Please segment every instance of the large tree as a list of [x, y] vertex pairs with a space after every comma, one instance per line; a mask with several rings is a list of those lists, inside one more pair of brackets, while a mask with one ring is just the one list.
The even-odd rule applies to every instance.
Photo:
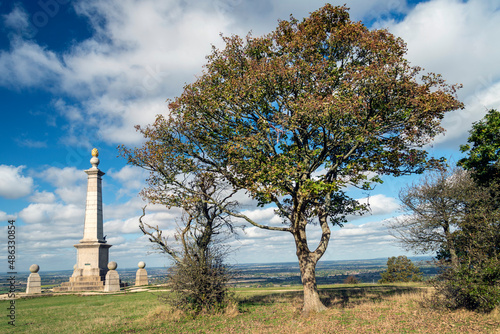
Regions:
[[[216, 174], [230, 183], [234, 190], [242, 189], [262, 205], [273, 205], [286, 226], [276, 226], [257, 223], [240, 211], [229, 209], [223, 210], [260, 228], [290, 233], [294, 238], [304, 291], [304, 312], [324, 310], [317, 290], [315, 276], [316, 263], [326, 251], [330, 238], [330, 225], [342, 224], [346, 215], [364, 208], [345, 193], [345, 186], [352, 185], [367, 189], [384, 174], [396, 176], [419, 172], [438, 162], [430, 158], [422, 147], [443, 130], [439, 124], [445, 113], [463, 107], [455, 96], [456, 86], [448, 86], [438, 74], [419, 75], [421, 68], [411, 66], [404, 57], [406, 50], [405, 43], [385, 30], [369, 30], [360, 23], [351, 21], [346, 8], [327, 5], [300, 21], [292, 17], [288, 20], [280, 21], [276, 30], [262, 37], [224, 37], [225, 48], [221, 50], [214, 48], [204, 71], [195, 82], [186, 86], [182, 95], [169, 102], [170, 115], [158, 117], [153, 125], [140, 129], [147, 140], [142, 149], [129, 152], [131, 159], [136, 154], [148, 160], [147, 164], [154, 167], [163, 183], [203, 171]], [[311, 250], [305, 227], [311, 223], [319, 223], [322, 233], [318, 246]]]

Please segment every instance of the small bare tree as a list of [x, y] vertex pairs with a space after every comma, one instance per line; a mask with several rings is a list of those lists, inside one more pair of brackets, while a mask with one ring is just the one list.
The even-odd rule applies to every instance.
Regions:
[[468, 202], [475, 187], [469, 173], [459, 168], [436, 171], [427, 175], [417, 183], [407, 186], [400, 191], [399, 195], [403, 211], [407, 213], [403, 218], [399, 218], [389, 225], [390, 233], [397, 238], [405, 249], [420, 253], [445, 249], [449, 251], [451, 263], [456, 266], [458, 262], [456, 248], [454, 241], [453, 234], [463, 220], [468, 211]]
[[[139, 228], [160, 251], [168, 255], [174, 260], [174, 264], [170, 269], [169, 278], [173, 294], [164, 298], [168, 303], [177, 308], [196, 312], [217, 310], [226, 306], [229, 299], [229, 292], [227, 284], [232, 275], [232, 270], [223, 262], [228, 249], [222, 246], [221, 241], [234, 232], [230, 217], [224, 211], [238, 204], [231, 200], [232, 192], [228, 192], [223, 183], [218, 181], [209, 174], [202, 174], [189, 183], [190, 194], [178, 199], [183, 211], [181, 223], [175, 235], [175, 243], [170, 242], [159, 227], [150, 225], [144, 222], [145, 207], [139, 221]], [[217, 204], [207, 201], [217, 199]]]

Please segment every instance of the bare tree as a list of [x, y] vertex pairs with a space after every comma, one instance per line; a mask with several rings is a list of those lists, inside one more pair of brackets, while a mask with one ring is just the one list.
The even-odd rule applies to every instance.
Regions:
[[[183, 210], [182, 223], [178, 229], [175, 237], [176, 245], [169, 242], [168, 237], [163, 237], [163, 231], [157, 226], [153, 226], [146, 223], [142, 219], [145, 215], [145, 208], [143, 208], [143, 214], [139, 219], [139, 226], [142, 232], [149, 237], [149, 240], [155, 244], [156, 248], [172, 257], [173, 261], [182, 262], [181, 255], [188, 254], [194, 244], [199, 251], [207, 250], [214, 237], [232, 234], [234, 230], [230, 215], [225, 212], [238, 206], [237, 202], [231, 199], [234, 192], [228, 190], [225, 184], [213, 177], [213, 175], [205, 173], [199, 175], [193, 180], [186, 183], [185, 188], [177, 194], [174, 201], [171, 194], [165, 194], [164, 198], [168, 198], [170, 205], [174, 202]], [[161, 195], [161, 191], [156, 190], [155, 194], [157, 202]], [[147, 193], [151, 194], [153, 190], [149, 189]], [[217, 200], [217, 204], [212, 202]]]
[[[189, 187], [184, 188], [186, 197], [178, 198], [179, 204], [183, 210], [183, 215], [173, 243], [163, 236], [163, 231], [157, 226], [153, 226], [144, 222], [145, 208], [143, 208], [143, 214], [139, 219], [139, 228], [160, 251], [168, 255], [174, 260], [174, 264], [170, 269], [169, 278], [173, 294], [164, 298], [168, 303], [177, 308], [197, 312], [215, 310], [222, 308], [227, 304], [229, 293], [227, 284], [232, 275], [232, 270], [223, 262], [229, 248], [220, 245], [223, 240], [234, 232], [233, 226], [229, 216], [225, 211], [237, 206], [237, 202], [230, 199], [234, 192], [228, 192], [223, 183], [219, 181], [209, 174], [205, 173], [188, 182]], [[212, 201], [217, 200], [217, 203], [208, 203], [208, 198]]]
[[468, 211], [468, 201], [475, 191], [475, 187], [469, 173], [459, 168], [435, 171], [428, 174], [417, 183], [407, 186], [400, 191], [399, 195], [403, 211], [408, 214], [399, 218], [389, 225], [390, 233], [397, 238], [405, 249], [420, 253], [424, 253], [445, 249], [449, 251], [451, 261], [454, 266], [458, 265], [456, 246], [454, 242], [453, 234], [463, 220]]

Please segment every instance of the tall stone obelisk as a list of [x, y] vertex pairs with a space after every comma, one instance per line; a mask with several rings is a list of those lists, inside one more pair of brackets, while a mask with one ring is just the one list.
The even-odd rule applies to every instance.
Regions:
[[92, 151], [92, 157], [90, 161], [92, 167], [84, 172], [88, 175], [87, 195], [83, 236], [78, 245], [74, 245], [77, 250], [77, 262], [74, 268], [73, 274], [69, 282], [62, 283], [61, 287], [54, 289], [59, 291], [103, 290], [105, 277], [108, 270], [109, 248], [111, 247], [103, 237], [103, 221], [102, 198], [102, 177], [105, 173], [98, 169], [99, 162], [98, 151], [95, 147]]
[[111, 245], [107, 244], [103, 237], [103, 222], [102, 199], [102, 177], [105, 173], [98, 169], [99, 162], [98, 151], [95, 147], [92, 151], [92, 157], [90, 161], [92, 167], [84, 172], [88, 175], [87, 195], [83, 238], [80, 243], [74, 246], [77, 248], [77, 269], [82, 269], [82, 276], [100, 276], [103, 281], [108, 270], [109, 249]]

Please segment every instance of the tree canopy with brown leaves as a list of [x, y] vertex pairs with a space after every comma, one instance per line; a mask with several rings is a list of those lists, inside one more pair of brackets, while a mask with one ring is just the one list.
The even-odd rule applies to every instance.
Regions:
[[[226, 180], [236, 190], [244, 190], [262, 205], [274, 205], [286, 226], [275, 226], [257, 223], [237, 210], [226, 210], [257, 227], [291, 233], [294, 237], [304, 290], [304, 312], [324, 310], [317, 291], [315, 275], [315, 265], [326, 251], [330, 238], [330, 225], [343, 224], [346, 215], [364, 209], [345, 193], [345, 187], [350, 184], [367, 190], [382, 175], [396, 176], [420, 172], [439, 161], [430, 158], [422, 147], [443, 130], [439, 124], [445, 113], [463, 107], [455, 96], [456, 86], [448, 86], [438, 74], [420, 75], [421, 69], [410, 65], [405, 58], [406, 44], [385, 30], [369, 30], [362, 23], [350, 21], [347, 7], [334, 7], [327, 4], [301, 21], [294, 18], [280, 21], [276, 30], [262, 37], [223, 37], [226, 47], [221, 50], [214, 47], [203, 73], [195, 82], [185, 86], [183, 94], [169, 102], [170, 115], [158, 117], [153, 125], [140, 129], [147, 140], [142, 148], [125, 152], [130, 162], [153, 171], [148, 196], [153, 199], [163, 195], [157, 192], [166, 184], [173, 185], [179, 178], [211, 173]], [[305, 227], [312, 222], [320, 223], [322, 235], [316, 248], [310, 249]]]

